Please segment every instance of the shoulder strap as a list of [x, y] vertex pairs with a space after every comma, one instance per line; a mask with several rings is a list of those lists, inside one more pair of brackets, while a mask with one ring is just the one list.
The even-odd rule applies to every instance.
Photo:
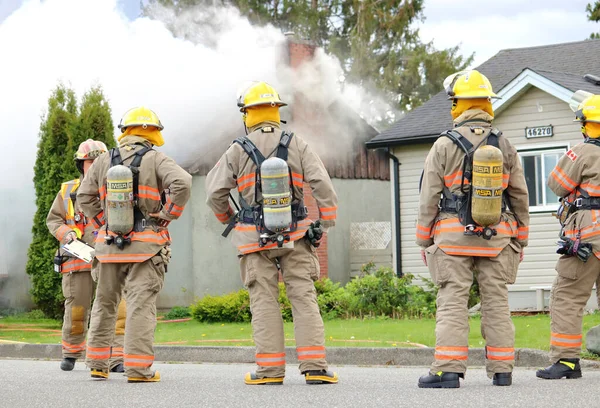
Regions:
[[[139, 195], [139, 168], [141, 164], [142, 159], [144, 155], [153, 149], [152, 147], [144, 146], [141, 149], [136, 151], [134, 155], [133, 159], [129, 166], [128, 166], [132, 172], [133, 178], [133, 194], [135, 199], [137, 200]], [[118, 146], [110, 150], [111, 167], [118, 165], [123, 165], [123, 161]]]
[[466, 138], [458, 132], [454, 130], [449, 130], [444, 132], [439, 136], [443, 136], [447, 137], [451, 140], [466, 154], [470, 154], [473, 148], [473, 144]]
[[292, 139], [294, 135], [294, 133], [290, 133], [288, 134], [287, 132], [283, 131], [281, 135], [279, 144], [278, 144], [276, 156], [277, 157], [287, 162], [288, 158], [288, 149]]
[[71, 206], [69, 204], [69, 200], [71, 200], [73, 209], [74, 209], [77, 190], [80, 184], [76, 180], [72, 180], [62, 184], [61, 189], [61, 194], [63, 201], [63, 206], [66, 214], [69, 214]]
[[249, 156], [250, 158], [258, 168], [262, 163], [265, 159], [264, 155], [258, 149], [250, 139], [246, 136], [242, 136], [234, 140], [234, 143], [238, 143]]
[[[133, 159], [129, 166], [133, 176], [133, 195], [137, 203], [139, 196], [139, 169], [143, 156], [150, 151], [153, 150], [152, 147], [145, 146], [141, 149], [136, 151]], [[139, 219], [143, 218], [143, 215], [139, 209], [139, 208], [136, 204], [134, 215], [134, 219]], [[162, 194], [161, 199], [162, 201]]]
[[585, 139], [584, 143], [589, 144], [591, 144], [600, 147], [600, 140], [593, 138], [589, 138], [589, 137]]
[[144, 146], [143, 148], [135, 152], [135, 156], [132, 161], [130, 165], [130, 167], [134, 167], [139, 168], [141, 164], [142, 159], [145, 154], [153, 149], [152, 147]]
[[110, 154], [111, 162], [110, 167], [123, 164], [123, 161], [121, 157], [119, 148], [115, 147], [110, 150]]
[[499, 148], [499, 139], [502, 134], [502, 132], [495, 128], [493, 129], [492, 129], [487, 138], [487, 145], [490, 145]]
[[78, 187], [79, 189], [80, 184], [76, 184], [73, 188], [70, 193], [70, 198], [73, 203], [73, 206], [75, 206], [76, 199], [77, 193]]

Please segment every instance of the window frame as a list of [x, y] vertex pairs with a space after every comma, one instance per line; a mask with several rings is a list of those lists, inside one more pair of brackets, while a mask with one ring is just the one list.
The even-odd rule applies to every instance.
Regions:
[[[570, 143], [566, 141], [564, 142], [554, 143], [550, 144], [528, 145], [515, 146], [520, 160], [526, 156], [537, 156], [544, 153], [554, 153], [561, 150], [563, 155], [570, 149]], [[558, 207], [558, 203], [547, 205], [529, 206], [529, 213], [546, 213], [555, 212]], [[543, 185], [542, 191], [545, 202], [546, 186]], [[522, 172], [525, 172], [524, 168]]]

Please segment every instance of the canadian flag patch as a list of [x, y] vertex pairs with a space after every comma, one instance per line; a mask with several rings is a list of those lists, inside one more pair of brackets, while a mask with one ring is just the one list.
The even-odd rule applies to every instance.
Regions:
[[574, 162], [577, 158], [578, 157], [576, 153], [571, 149], [566, 153], [566, 156], [572, 160]]

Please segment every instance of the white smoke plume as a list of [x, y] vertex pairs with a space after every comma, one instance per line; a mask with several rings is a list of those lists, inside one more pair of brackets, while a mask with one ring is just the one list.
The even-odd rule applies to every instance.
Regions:
[[0, 163], [0, 230], [3, 234], [0, 256], [0, 275], [23, 274], [34, 211], [33, 168], [36, 156], [39, 126], [50, 93], [60, 81], [72, 87], [80, 98], [91, 86], [100, 84], [109, 100], [115, 126], [126, 109], [143, 104], [153, 109], [164, 124], [165, 147], [159, 148], [186, 167], [202, 159], [213, 164], [229, 141], [243, 132], [240, 114], [236, 105], [236, 93], [240, 85], [249, 80], [264, 80], [279, 88], [283, 98], [289, 98], [299, 90], [326, 105], [339, 98], [369, 119], [385, 115], [375, 101], [359, 88], [340, 84], [341, 70], [338, 61], [318, 51], [314, 62], [304, 67], [302, 77], [281, 62], [285, 36], [275, 27], [254, 27], [233, 8], [198, 8], [177, 17], [167, 9], [154, 9], [153, 18], [128, 19], [119, 8], [117, 0], [29, 0], [0, 24], [0, 134], [4, 156]]

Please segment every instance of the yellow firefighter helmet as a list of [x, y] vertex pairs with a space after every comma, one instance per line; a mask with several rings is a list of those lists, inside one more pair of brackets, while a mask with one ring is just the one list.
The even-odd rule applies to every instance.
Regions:
[[92, 139], [88, 139], [79, 145], [78, 149], [74, 156], [74, 160], [80, 161], [89, 160], [93, 160], [108, 150], [106, 145], [100, 141], [96, 141]]
[[576, 118], [574, 121], [585, 123], [586, 122], [600, 123], [600, 95], [595, 95], [585, 91], [579, 90], [573, 94], [570, 103], [570, 107], [575, 113]]
[[254, 81], [243, 87], [238, 96], [237, 104], [240, 109], [240, 112], [245, 112], [247, 108], [256, 106], [267, 105], [273, 107], [277, 107], [286, 106], [287, 104], [281, 101], [280, 97], [276, 90], [270, 85], [265, 82]]
[[492, 86], [488, 78], [476, 70], [466, 70], [452, 74], [445, 79], [443, 85], [445, 90], [448, 95], [449, 99], [469, 99], [492, 98], [501, 99], [493, 91]]
[[123, 132], [129, 127], [136, 126], [140, 126], [144, 128], [151, 126], [155, 127], [159, 130], [163, 130], [164, 128], [157, 115], [151, 110], [145, 107], [141, 106], [128, 110], [123, 116], [118, 126], [119, 129]]

